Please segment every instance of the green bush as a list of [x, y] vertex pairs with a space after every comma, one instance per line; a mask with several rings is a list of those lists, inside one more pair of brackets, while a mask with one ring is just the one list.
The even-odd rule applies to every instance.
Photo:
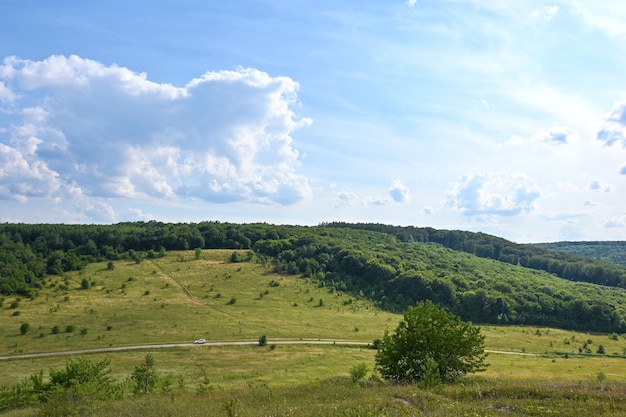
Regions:
[[367, 364], [363, 363], [360, 363], [353, 365], [350, 370], [350, 374], [352, 382], [357, 382], [365, 378], [369, 370]]

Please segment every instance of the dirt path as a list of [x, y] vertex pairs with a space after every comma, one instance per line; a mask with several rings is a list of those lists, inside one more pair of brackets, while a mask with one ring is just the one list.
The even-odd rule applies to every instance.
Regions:
[[171, 284], [180, 290], [184, 293], [188, 301], [196, 305], [205, 305], [197, 300], [185, 286], [181, 284], [169, 274], [157, 263], [150, 260], [145, 260], [144, 262], [148, 261], [155, 268], [159, 270], [160, 276], [164, 278], [167, 282]]

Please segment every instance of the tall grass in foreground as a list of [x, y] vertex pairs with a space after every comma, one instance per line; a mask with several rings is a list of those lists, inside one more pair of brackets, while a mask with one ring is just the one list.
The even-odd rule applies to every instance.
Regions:
[[[433, 390], [423, 390], [413, 386], [388, 385], [378, 382], [366, 381], [358, 384], [345, 377], [297, 386], [272, 388], [264, 384], [251, 383], [235, 390], [215, 390], [203, 393], [173, 392], [164, 394], [141, 396], [97, 404], [90, 410], [88, 416], [100, 417], [126, 416], [130, 417], [201, 416], [223, 416], [227, 417], [270, 416], [278, 417], [287, 416], [307, 417], [320, 416], [398, 416], [464, 417], [487, 416], [599, 416], [614, 417], [626, 415], [626, 385], [622, 382], [590, 381], [584, 382], [496, 381], [473, 377], [464, 379], [463, 383], [441, 386]], [[21, 410], [6, 415], [12, 417], [30, 415], [37, 410]]]

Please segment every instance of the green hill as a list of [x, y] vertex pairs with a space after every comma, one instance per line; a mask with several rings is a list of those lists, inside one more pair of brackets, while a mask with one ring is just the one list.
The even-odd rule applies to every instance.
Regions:
[[533, 245], [545, 249], [596, 259], [602, 261], [614, 263], [619, 265], [626, 266], [626, 241], [587, 241], [575, 242], [563, 241], [565, 242], [543, 243]]
[[369, 224], [329, 223], [314, 227], [209, 222], [186, 224], [171, 224], [156, 222], [137, 222], [112, 225], [39, 225], [3, 224], [0, 236], [0, 292], [34, 298], [51, 277], [60, 276], [69, 271], [80, 271], [93, 262], [110, 262], [121, 259], [140, 264], [145, 261], [155, 262], [169, 251], [212, 248], [237, 249], [230, 261], [236, 263], [254, 257], [281, 274], [312, 280], [327, 291], [349, 294], [352, 299], [368, 300], [380, 308], [397, 313], [420, 300], [431, 299], [464, 319], [480, 323], [540, 325], [587, 331], [622, 333], [626, 331], [626, 297], [622, 287], [626, 281], [626, 267], [507, 241], [503, 239], [479, 233]]

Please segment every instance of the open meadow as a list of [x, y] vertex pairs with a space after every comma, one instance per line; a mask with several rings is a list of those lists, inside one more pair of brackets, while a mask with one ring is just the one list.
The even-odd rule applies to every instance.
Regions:
[[[257, 262], [230, 263], [232, 250], [204, 250], [197, 260], [193, 251], [168, 253], [165, 257], [134, 263], [126, 261], [90, 264], [83, 271], [50, 278], [34, 300], [5, 297], [0, 310], [0, 355], [63, 351], [79, 349], [194, 342], [198, 337], [211, 341], [254, 341], [266, 334], [268, 345], [226, 346], [193, 345], [174, 348], [160, 348], [2, 360], [0, 364], [0, 384], [10, 385], [43, 371], [63, 368], [70, 358], [84, 357], [95, 363], [108, 358], [114, 381], [127, 381], [133, 368], [141, 364], [147, 354], [152, 354], [161, 383], [152, 395], [137, 397], [128, 392], [120, 399], [92, 406], [89, 412], [96, 416], [128, 415], [157, 416], [184, 415], [367, 416], [390, 415], [471, 416], [506, 415], [626, 415], [626, 338], [616, 334], [591, 334], [547, 328], [510, 326], [483, 326], [489, 366], [485, 372], [464, 378], [460, 383], [427, 390], [411, 386], [395, 386], [382, 383], [373, 372], [375, 350], [362, 346], [276, 344], [277, 340], [340, 340], [370, 343], [394, 329], [402, 316], [378, 310], [371, 302], [353, 295], [331, 290], [308, 278], [272, 274], [270, 266]], [[354, 367], [363, 363], [369, 368], [366, 377], [356, 384], [350, 376]], [[33, 415], [33, 409], [7, 411], [8, 416]], [[22, 334], [22, 324], [28, 323], [28, 330]]]

